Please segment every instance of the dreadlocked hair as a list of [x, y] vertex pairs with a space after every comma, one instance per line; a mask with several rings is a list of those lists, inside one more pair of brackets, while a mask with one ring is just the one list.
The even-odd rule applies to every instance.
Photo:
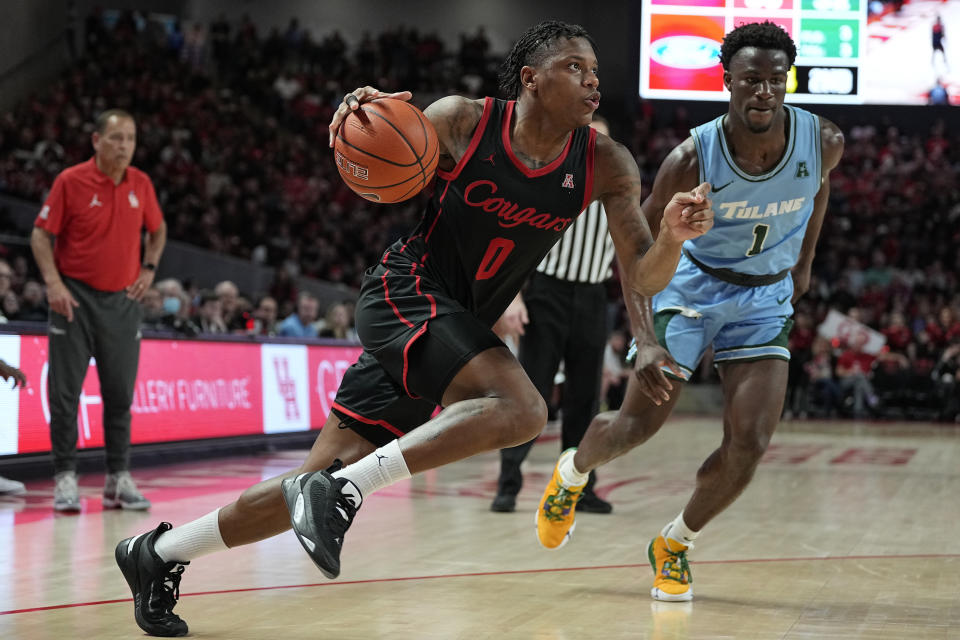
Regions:
[[735, 28], [726, 35], [721, 46], [720, 60], [724, 70], [728, 72], [730, 62], [734, 55], [741, 49], [745, 47], [754, 47], [760, 49], [769, 49], [782, 51], [788, 56], [790, 65], [793, 66], [797, 53], [795, 43], [783, 28], [772, 22], [766, 21], [761, 23], [748, 23]]
[[521, 88], [520, 71], [525, 66], [535, 67], [546, 59], [554, 43], [559, 39], [584, 38], [590, 42], [595, 54], [597, 53], [597, 45], [585, 29], [579, 25], [553, 20], [542, 22], [526, 31], [517, 41], [502, 63], [499, 73], [499, 86], [501, 94], [508, 99], [515, 99], [519, 96]]

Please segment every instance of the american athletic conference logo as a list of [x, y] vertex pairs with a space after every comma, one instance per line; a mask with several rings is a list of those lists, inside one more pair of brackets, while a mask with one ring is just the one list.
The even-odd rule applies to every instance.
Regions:
[[282, 397], [284, 405], [285, 416], [288, 421], [293, 420], [295, 421], [300, 419], [300, 414], [297, 402], [297, 393], [296, 382], [289, 370], [289, 363], [287, 357], [283, 356], [274, 356], [273, 361], [278, 394]]

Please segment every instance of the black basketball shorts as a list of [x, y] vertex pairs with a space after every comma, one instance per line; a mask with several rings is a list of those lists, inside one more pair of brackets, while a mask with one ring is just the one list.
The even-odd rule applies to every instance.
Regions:
[[381, 446], [423, 424], [442, 401], [443, 394], [451, 380], [468, 361], [486, 349], [505, 346], [493, 331], [427, 276], [412, 274], [406, 269], [395, 271], [382, 264], [367, 270], [356, 307], [356, 327], [364, 350], [357, 362], [346, 371], [333, 405], [333, 410], [344, 427], [350, 428], [375, 445]]

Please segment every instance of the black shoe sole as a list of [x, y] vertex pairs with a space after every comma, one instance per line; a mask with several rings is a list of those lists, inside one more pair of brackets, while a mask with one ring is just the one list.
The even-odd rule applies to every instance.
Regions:
[[[298, 531], [297, 524], [294, 515], [298, 497], [303, 495], [302, 487], [299, 483], [299, 475], [295, 477], [284, 479], [281, 484], [282, 495], [289, 513], [292, 527], [297, 539], [308, 555], [324, 576], [330, 579], [335, 579], [340, 575], [339, 567], [335, 570], [325, 567], [320, 561], [315, 554], [316, 550], [316, 545]], [[305, 495], [303, 500], [306, 501]], [[312, 544], [314, 548], [310, 548]]]

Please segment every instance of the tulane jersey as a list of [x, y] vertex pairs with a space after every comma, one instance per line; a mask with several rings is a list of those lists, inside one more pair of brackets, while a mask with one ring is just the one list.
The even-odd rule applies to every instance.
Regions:
[[680, 365], [682, 379], [689, 379], [708, 347], [713, 346], [715, 364], [766, 359], [789, 360], [788, 337], [791, 326], [793, 283], [788, 271], [796, 264], [821, 181], [820, 123], [818, 117], [804, 110], [784, 105], [788, 119], [788, 133], [782, 159], [769, 172], [752, 176], [736, 166], [724, 135], [721, 117], [691, 130], [698, 157], [700, 181], [710, 182], [714, 225], [706, 234], [686, 242], [675, 275], [667, 287], [653, 298], [656, 337]]
[[691, 130], [699, 160], [700, 182], [709, 182], [712, 188], [711, 198], [715, 215], [713, 228], [707, 233], [685, 243], [684, 248], [692, 258], [708, 267], [752, 275], [774, 274], [793, 267], [797, 261], [807, 226], [821, 182], [821, 147], [819, 118], [810, 112], [784, 104], [790, 122], [785, 153], [777, 165], [763, 175], [751, 175], [736, 166], [723, 132], [723, 116]]

